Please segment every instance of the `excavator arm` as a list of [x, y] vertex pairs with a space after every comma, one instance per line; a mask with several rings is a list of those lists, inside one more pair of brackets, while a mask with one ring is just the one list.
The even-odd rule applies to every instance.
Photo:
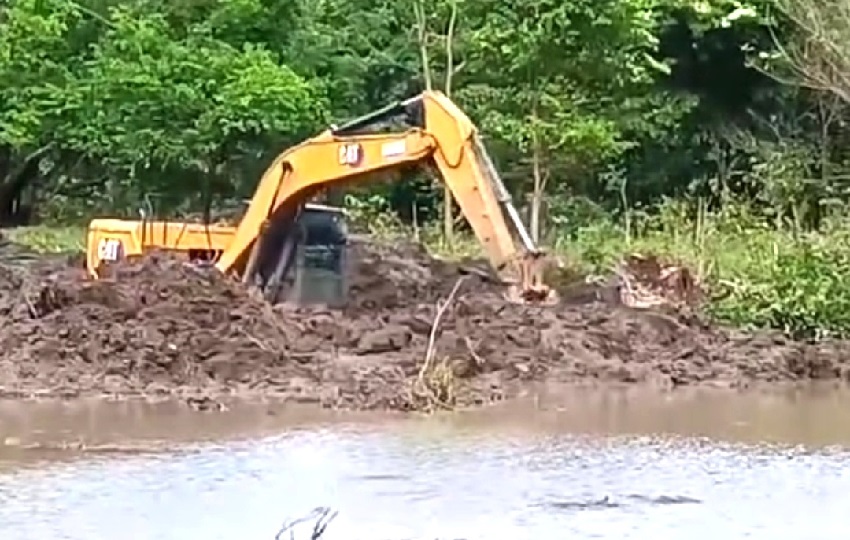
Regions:
[[[433, 161], [495, 269], [516, 284], [522, 299], [538, 301], [548, 298], [552, 292], [542, 282], [542, 256], [522, 223], [473, 123], [453, 102], [440, 92], [429, 91], [340, 126], [335, 126], [279, 155], [263, 175], [241, 221], [235, 229], [196, 226], [187, 233], [187, 224], [146, 223], [144, 237], [151, 240], [140, 242], [137, 230], [131, 251], [136, 252], [152, 248], [201, 251], [215, 244], [216, 268], [227, 274], [240, 276], [244, 282], [258, 285], [267, 290], [278, 287], [292, 262], [297, 242], [297, 224], [306, 203], [321, 191], [338, 185], [368, 180], [383, 172]], [[89, 228], [89, 264], [99, 262], [95, 242], [103, 243], [104, 236], [97, 230], [127, 231], [136, 222], [119, 222], [115, 220], [94, 220]], [[402, 116], [410, 127], [403, 132], [377, 133], [370, 131], [381, 124]], [[183, 241], [165, 241], [179, 236]]]

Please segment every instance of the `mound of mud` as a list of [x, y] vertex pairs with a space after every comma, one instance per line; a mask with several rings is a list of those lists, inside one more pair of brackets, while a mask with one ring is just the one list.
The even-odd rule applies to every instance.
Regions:
[[509, 397], [535, 381], [647, 383], [668, 387], [710, 382], [730, 386], [805, 379], [850, 379], [850, 348], [840, 343], [807, 345], [768, 335], [745, 336], [710, 327], [693, 318], [633, 309], [605, 301], [602, 294], [565, 294], [561, 306], [536, 308], [505, 303], [498, 285], [454, 265], [432, 259], [420, 247], [358, 243], [351, 246], [350, 303], [343, 309], [333, 310], [315, 306], [269, 306], [239, 284], [209, 270], [155, 255], [140, 263], [117, 266], [102, 281], [89, 281], [82, 270], [61, 261], [30, 268], [25, 274], [0, 264], [0, 391], [4, 396], [179, 395], [193, 402], [226, 394], [263, 394], [333, 407], [411, 409], [484, 403]]

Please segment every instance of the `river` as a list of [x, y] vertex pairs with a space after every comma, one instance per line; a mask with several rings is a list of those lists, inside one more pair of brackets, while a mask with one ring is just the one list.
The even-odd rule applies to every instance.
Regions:
[[[225, 412], [195, 413], [170, 404], [148, 405], [134, 403], [0, 404], [0, 539], [86, 539], [272, 539], [284, 521], [308, 514], [314, 507], [327, 506], [338, 512], [323, 539], [362, 539], [703, 538], [826, 539], [850, 538], [850, 524], [845, 515], [850, 499], [850, 394], [825, 390], [735, 394], [712, 391], [678, 392], [572, 390], [543, 392], [533, 398], [477, 412], [413, 419], [384, 415], [341, 415], [267, 404], [238, 405]], [[295, 540], [309, 540], [312, 522], [294, 527]]]

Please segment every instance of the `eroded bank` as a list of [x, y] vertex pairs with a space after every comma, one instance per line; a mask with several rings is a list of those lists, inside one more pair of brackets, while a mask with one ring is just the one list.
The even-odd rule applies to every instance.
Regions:
[[81, 269], [64, 261], [37, 261], [24, 270], [0, 265], [0, 393], [4, 398], [97, 396], [177, 396], [201, 407], [224, 395], [269, 396], [333, 408], [413, 410], [438, 406], [470, 406], [504, 400], [539, 382], [648, 385], [664, 389], [701, 384], [736, 388], [813, 380], [843, 382], [850, 380], [850, 348], [846, 342], [799, 343], [774, 334], [747, 335], [707, 324], [696, 317], [627, 308], [602, 300], [606, 295], [564, 293], [560, 306], [528, 307], [505, 303], [499, 287], [474, 274], [465, 276], [459, 291], [441, 320], [431, 365], [422, 370], [438, 301], [446, 298], [463, 271], [458, 265], [433, 259], [416, 246], [389, 246], [362, 242], [351, 245], [350, 302], [343, 308], [269, 306], [233, 282], [206, 270], [159, 257], [114, 268], [109, 280], [89, 281]]

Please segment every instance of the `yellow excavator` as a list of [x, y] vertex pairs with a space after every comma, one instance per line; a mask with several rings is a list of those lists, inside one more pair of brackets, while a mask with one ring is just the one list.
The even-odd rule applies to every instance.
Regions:
[[[299, 242], [305, 241], [299, 225], [310, 212], [322, 212], [322, 207], [308, 203], [325, 190], [415, 165], [435, 165], [454, 197], [493, 266], [503, 281], [511, 284], [511, 297], [526, 304], [551, 301], [555, 293], [542, 282], [545, 254], [538, 249], [524, 225], [473, 123], [457, 105], [441, 92], [428, 91], [338, 126], [334, 126], [280, 154], [265, 172], [238, 226], [229, 226], [146, 220], [93, 219], [88, 226], [86, 267], [93, 278], [98, 278], [102, 264], [139, 256], [152, 250], [178, 252], [191, 260], [212, 263], [224, 274], [239, 277], [244, 283], [259, 287], [271, 302], [277, 301], [282, 283], [293, 262]], [[375, 132], [378, 127], [401, 119], [408, 128], [400, 132]]]

